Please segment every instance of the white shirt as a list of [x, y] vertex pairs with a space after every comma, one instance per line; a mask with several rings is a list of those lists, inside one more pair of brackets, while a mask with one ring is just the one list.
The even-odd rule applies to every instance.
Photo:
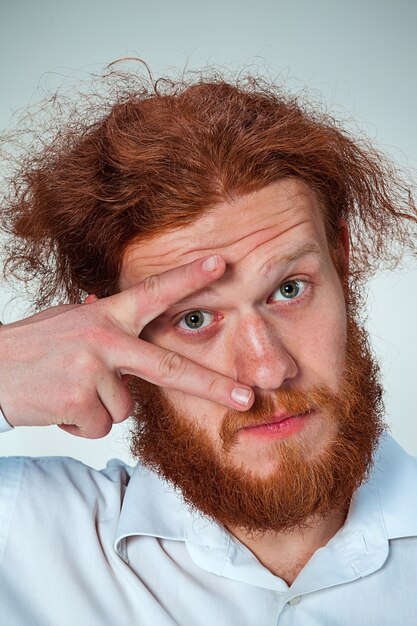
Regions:
[[372, 477], [355, 494], [346, 523], [327, 545], [316, 552], [290, 587], [264, 567], [247, 548], [217, 524], [189, 509], [169, 485], [140, 465], [133, 469], [119, 461], [111, 461], [104, 470], [98, 471], [70, 458], [40, 458], [8, 457], [0, 460], [0, 626], [397, 626], [416, 626], [417, 619], [417, 461], [407, 454], [388, 436], [378, 451]]

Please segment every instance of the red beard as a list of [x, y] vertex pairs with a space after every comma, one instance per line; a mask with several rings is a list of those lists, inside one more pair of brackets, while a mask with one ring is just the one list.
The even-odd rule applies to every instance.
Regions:
[[[160, 388], [139, 379], [133, 380], [131, 386], [136, 403], [135, 420], [131, 449], [133, 454], [180, 490], [187, 503], [229, 528], [241, 529], [254, 534], [288, 531], [308, 525], [313, 520], [324, 519], [333, 511], [342, 507], [347, 508], [354, 492], [366, 478], [372, 463], [372, 456], [384, 427], [381, 416], [383, 408], [381, 388], [378, 381], [379, 369], [370, 352], [366, 333], [353, 319], [349, 317], [345, 368], [339, 391], [336, 395], [321, 387], [302, 392], [294, 389], [279, 390], [273, 394], [258, 396], [253, 407], [244, 413], [230, 410], [225, 413], [219, 433], [222, 449], [216, 449], [205, 430], [175, 410]], [[268, 445], [269, 454], [276, 453], [274, 468], [266, 477], [260, 477], [233, 463], [233, 450], [236, 444], [238, 428], [260, 423], [276, 411], [276, 407], [291, 414], [301, 414], [314, 408], [322, 419], [327, 420], [332, 435], [315, 454], [309, 446], [308, 441], [296, 435]]]

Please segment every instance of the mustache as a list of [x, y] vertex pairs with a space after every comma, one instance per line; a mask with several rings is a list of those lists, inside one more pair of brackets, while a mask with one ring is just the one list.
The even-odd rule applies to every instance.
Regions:
[[229, 450], [236, 442], [239, 431], [243, 428], [250, 426], [257, 426], [265, 424], [274, 415], [280, 413], [287, 413], [291, 415], [296, 415], [317, 409], [327, 409], [335, 406], [338, 397], [324, 386], [317, 386], [305, 391], [290, 389], [280, 389], [266, 395], [257, 394], [252, 408], [244, 412], [240, 412], [230, 409], [225, 413], [219, 433], [225, 450]]

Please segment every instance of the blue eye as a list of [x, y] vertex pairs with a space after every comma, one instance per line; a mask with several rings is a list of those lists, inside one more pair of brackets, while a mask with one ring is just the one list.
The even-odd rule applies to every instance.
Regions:
[[298, 279], [284, 282], [273, 292], [269, 298], [269, 301], [285, 301], [294, 300], [302, 294], [306, 288], [306, 281]]
[[214, 320], [215, 315], [207, 311], [199, 310], [195, 310], [187, 313], [180, 319], [178, 324], [181, 329], [189, 331], [195, 330], [199, 330], [204, 328], [211, 324]]

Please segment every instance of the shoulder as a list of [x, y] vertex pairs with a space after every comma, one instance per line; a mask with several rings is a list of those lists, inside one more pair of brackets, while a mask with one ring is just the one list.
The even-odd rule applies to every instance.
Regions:
[[106, 503], [113, 507], [117, 501], [121, 502], [133, 469], [119, 460], [111, 460], [103, 470], [97, 470], [69, 457], [5, 457], [0, 459], [0, 514], [10, 514], [12, 508], [24, 505], [26, 512], [32, 508], [39, 509], [46, 506], [49, 511], [67, 509], [81, 508], [94, 506], [106, 507]]
[[390, 434], [385, 434], [381, 439], [380, 444], [375, 454], [374, 460], [376, 469], [384, 474], [387, 482], [394, 482], [399, 480], [410, 474], [415, 474], [417, 471], [417, 457], [410, 455]]
[[415, 486], [417, 482], [417, 458], [410, 455], [391, 437], [387, 435], [382, 439], [381, 444], [376, 456], [373, 474], [370, 482], [376, 487], [381, 512], [387, 536], [390, 539], [406, 537], [417, 537], [417, 490]]
[[71, 458], [65, 457], [7, 457], [0, 459], [0, 562], [8, 556], [18, 562], [24, 563], [25, 555], [39, 553], [46, 554], [50, 548], [51, 536], [56, 547], [71, 558], [78, 544], [82, 542], [84, 552], [95, 550], [104, 527], [113, 532], [117, 526], [126, 488], [133, 469], [120, 461], [112, 461], [102, 470], [97, 470]]
[[0, 458], [0, 484], [8, 480], [16, 481], [27, 480], [33, 482], [39, 480], [52, 487], [63, 483], [74, 487], [80, 480], [83, 487], [96, 486], [107, 486], [112, 483], [116, 484], [127, 485], [134, 469], [118, 459], [111, 459], [104, 469], [98, 470], [70, 457], [33, 457], [16, 456]]

